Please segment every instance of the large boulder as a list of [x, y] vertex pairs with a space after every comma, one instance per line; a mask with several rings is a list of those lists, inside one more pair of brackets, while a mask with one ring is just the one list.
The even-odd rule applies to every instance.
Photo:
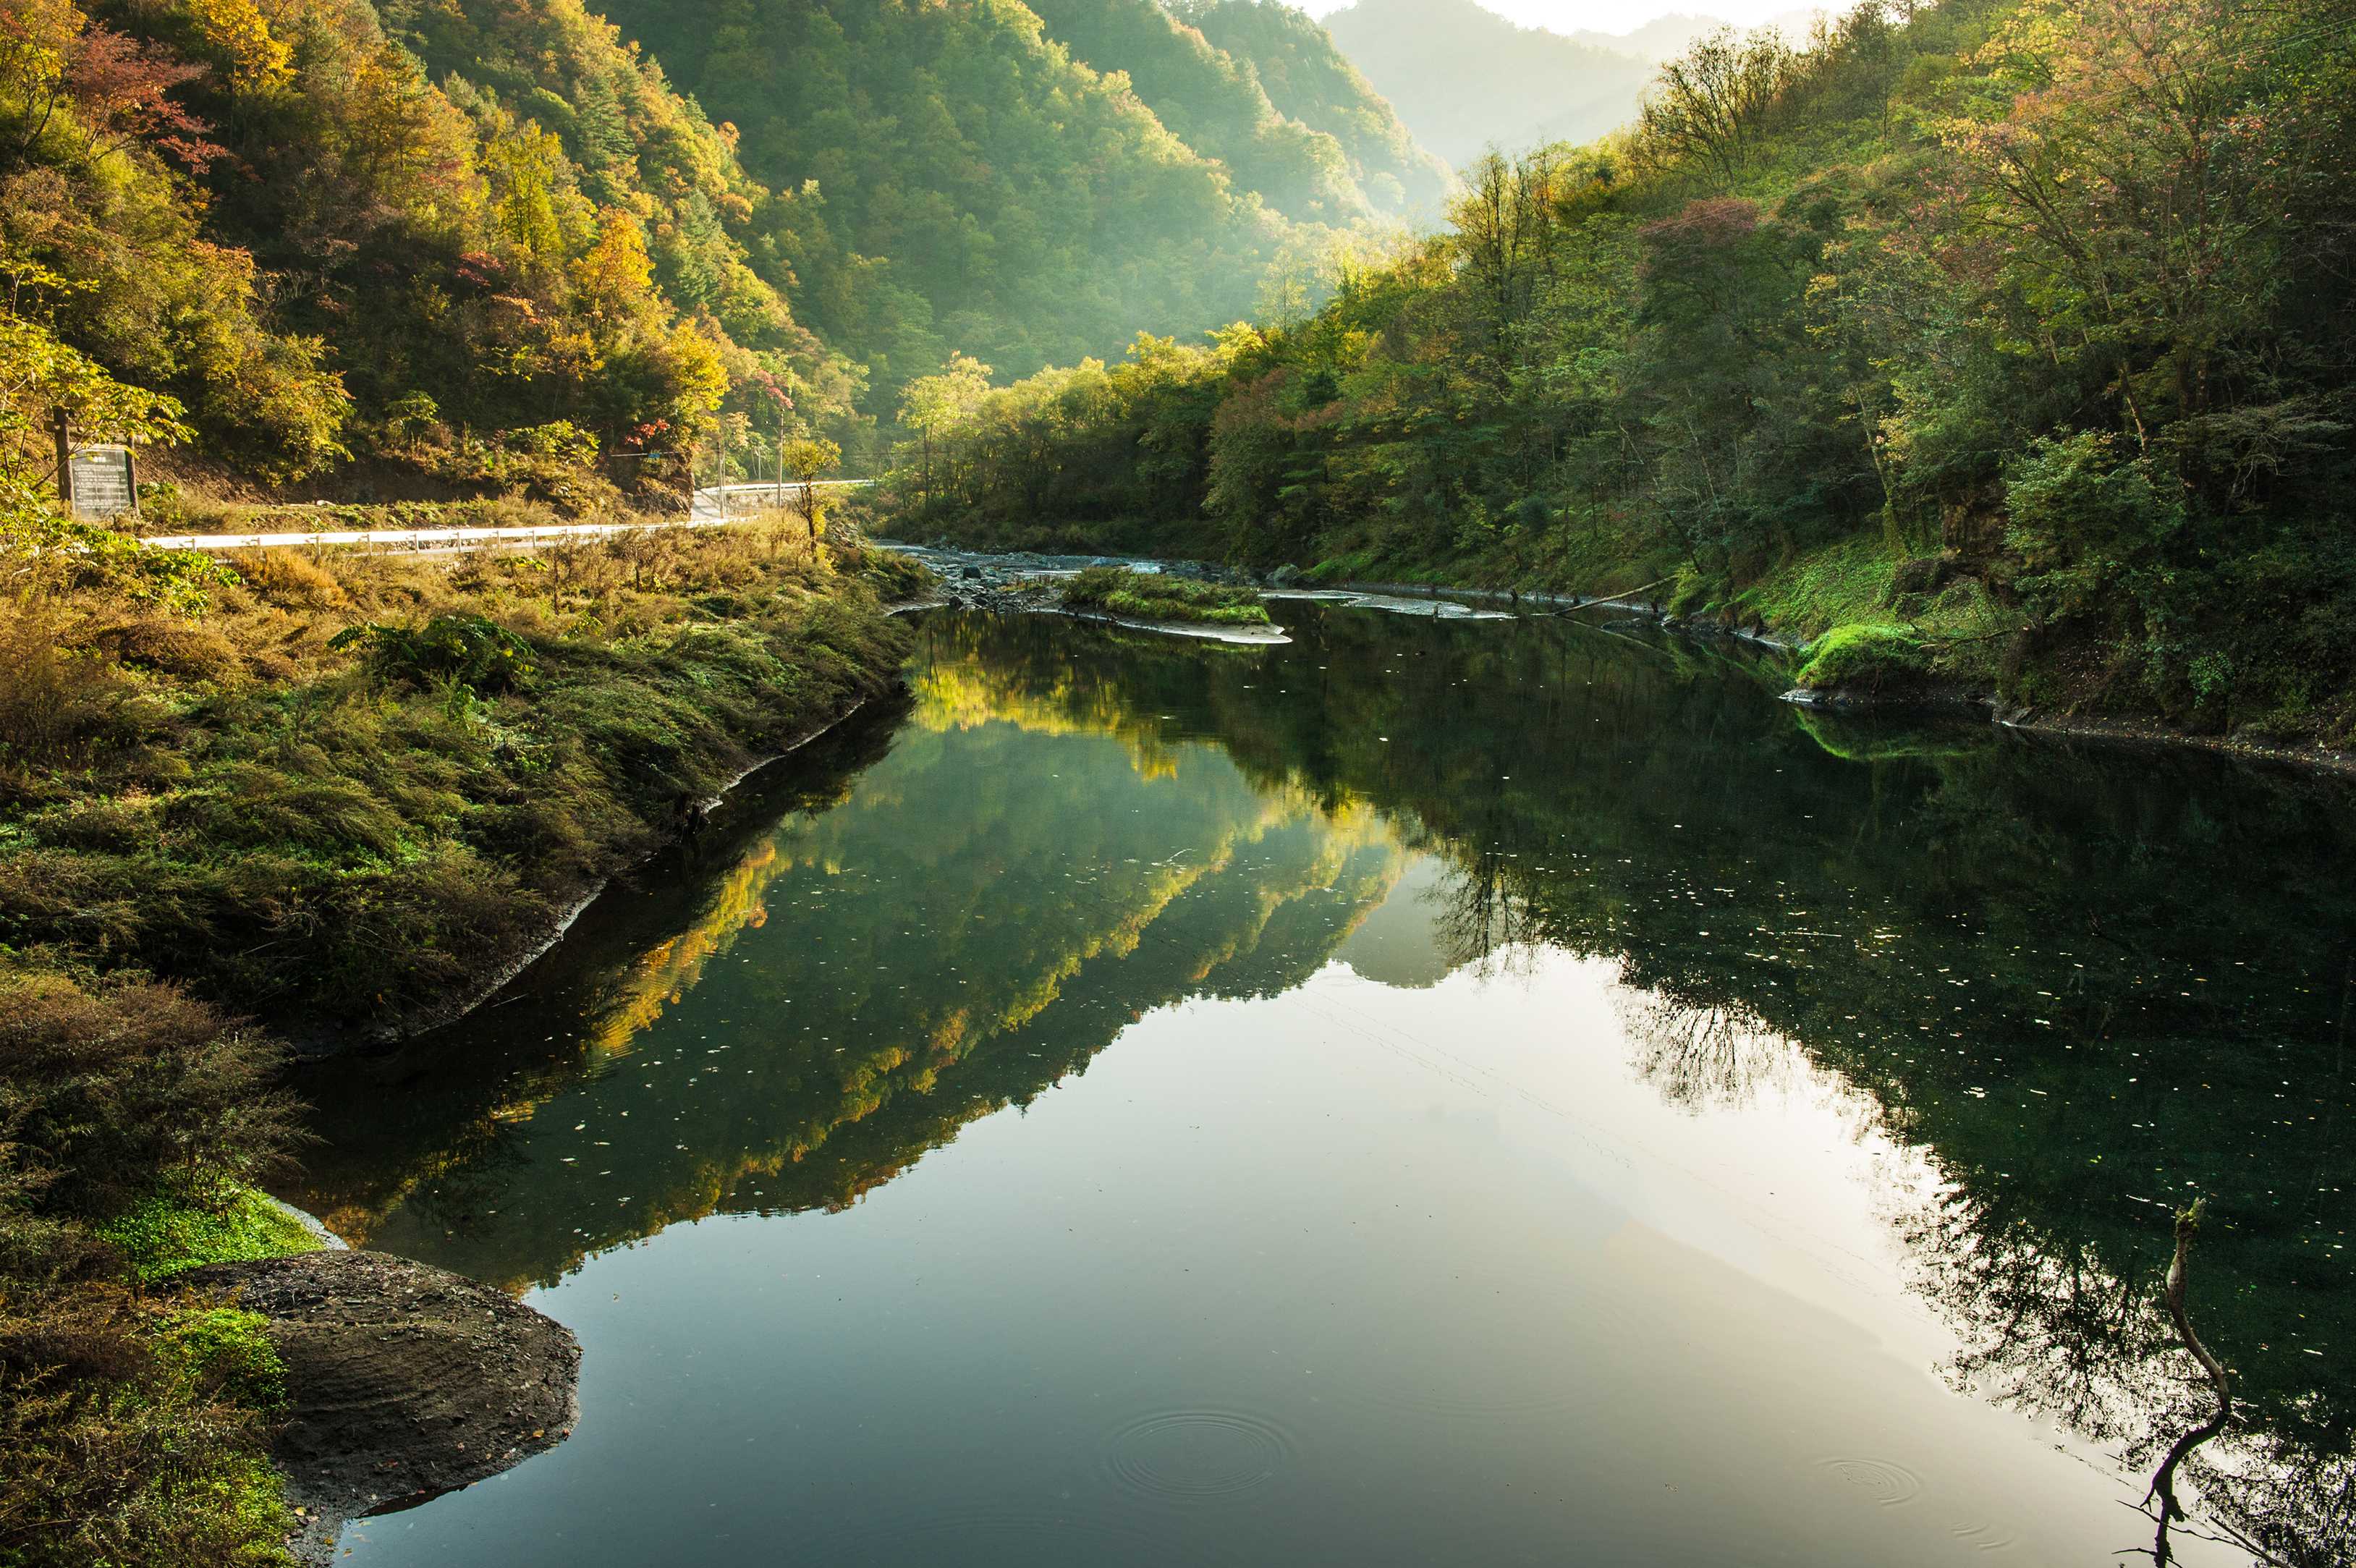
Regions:
[[1962, 574], [1962, 563], [1951, 553], [1913, 558], [1901, 563], [1893, 568], [1886, 596], [1889, 601], [1910, 596], [1930, 596], [1937, 593]]
[[183, 1275], [178, 1282], [231, 1301], [267, 1318], [269, 1337], [285, 1366], [290, 1405], [273, 1455], [287, 1478], [290, 1498], [305, 1514], [305, 1553], [322, 1563], [336, 1532], [347, 1519], [408, 1507], [497, 1474], [567, 1437], [577, 1415], [578, 1345], [565, 1327], [500, 1292], [418, 1262], [367, 1251], [322, 1251], [294, 1257], [209, 1266]]

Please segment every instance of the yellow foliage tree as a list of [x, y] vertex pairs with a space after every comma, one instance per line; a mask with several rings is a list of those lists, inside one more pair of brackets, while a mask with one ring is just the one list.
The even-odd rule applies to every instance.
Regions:
[[270, 91], [288, 84], [293, 79], [293, 51], [274, 33], [254, 0], [186, 0], [187, 13], [208, 43], [229, 57], [233, 84], [242, 91]]

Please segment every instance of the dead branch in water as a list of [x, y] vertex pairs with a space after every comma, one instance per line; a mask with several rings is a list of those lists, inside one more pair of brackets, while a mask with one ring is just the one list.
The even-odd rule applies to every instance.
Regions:
[[[2163, 1298], [2179, 1337], [2197, 1361], [2217, 1392], [2218, 1409], [2208, 1421], [2182, 1434], [2170, 1448], [2154, 1477], [2141, 1505], [2147, 1513], [2157, 1502], [2157, 1530], [2151, 1554], [2158, 1568], [2176, 1562], [2169, 1539], [2171, 1526], [2186, 1522], [2188, 1517], [2175, 1492], [2175, 1473], [2188, 1456], [2233, 1421], [2233, 1373], [2201, 1340], [2191, 1323], [2188, 1303], [2189, 1261], [2205, 1205], [2205, 1197], [2176, 1214], [2175, 1251], [2164, 1284]], [[2271, 1564], [2281, 1561], [2227, 1526], [2234, 1544]]]

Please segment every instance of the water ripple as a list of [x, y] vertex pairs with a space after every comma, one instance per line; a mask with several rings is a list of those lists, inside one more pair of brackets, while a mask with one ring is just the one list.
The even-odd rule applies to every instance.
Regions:
[[1286, 1430], [1258, 1416], [1226, 1410], [1176, 1410], [1147, 1415], [1117, 1431], [1108, 1442], [1105, 1463], [1111, 1476], [1123, 1486], [1147, 1495], [1185, 1500], [1205, 1500], [1234, 1496], [1266, 1484], [1291, 1459], [1294, 1444]]
[[1835, 1457], [1820, 1461], [1824, 1467], [1868, 1493], [1883, 1508], [1901, 1507], [1914, 1499], [1923, 1488], [1920, 1477], [1909, 1469], [1891, 1462], [1868, 1458]]

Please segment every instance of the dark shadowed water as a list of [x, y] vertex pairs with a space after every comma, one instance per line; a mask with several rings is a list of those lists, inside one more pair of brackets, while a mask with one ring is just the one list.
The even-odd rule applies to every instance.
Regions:
[[2207, 1197], [2190, 1290], [2199, 1330], [2236, 1369], [2239, 1421], [2185, 1461], [2169, 1552], [2194, 1564], [2253, 1562], [2235, 1533], [2297, 1564], [2346, 1562], [2354, 1512], [2350, 1017], [2356, 951], [2356, 827], [2346, 786], [2259, 774], [2202, 755], [2072, 748], [1976, 726], [1834, 725], [1774, 702], [1777, 680], [1730, 655], [1560, 620], [1456, 625], [1288, 604], [1290, 647], [1227, 649], [1038, 618], [930, 616], [902, 710], [872, 715], [746, 787], [698, 853], [647, 866], [491, 1009], [399, 1057], [339, 1066], [307, 1083], [327, 1140], [296, 1197], [352, 1240], [509, 1285], [574, 1329], [587, 1352], [572, 1439], [498, 1480], [352, 1528], [354, 1564], [1008, 1563], [2105, 1564], [2157, 1543], [2138, 1504], [2165, 1450], [2216, 1406], [2159, 1305], [2175, 1209]]

